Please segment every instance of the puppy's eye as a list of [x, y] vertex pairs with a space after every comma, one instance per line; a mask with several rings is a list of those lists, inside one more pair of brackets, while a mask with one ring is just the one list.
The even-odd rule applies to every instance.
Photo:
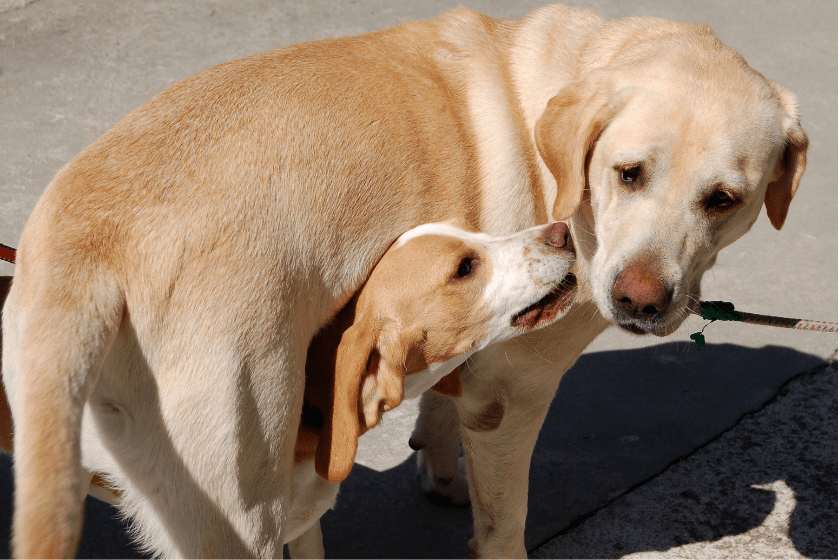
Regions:
[[463, 278], [469, 275], [472, 271], [474, 266], [474, 262], [472, 258], [465, 258], [460, 261], [455, 276], [457, 278]]
[[622, 182], [628, 185], [632, 185], [638, 182], [641, 174], [641, 166], [636, 165], [632, 167], [624, 168], [619, 169], [619, 176]]
[[725, 209], [730, 207], [737, 201], [730, 195], [723, 191], [716, 191], [706, 200], [706, 209]]

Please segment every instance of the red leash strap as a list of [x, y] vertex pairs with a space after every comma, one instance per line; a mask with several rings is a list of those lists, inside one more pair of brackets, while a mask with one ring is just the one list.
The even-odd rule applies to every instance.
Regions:
[[7, 245], [0, 244], [0, 260], [6, 261], [13, 264], [15, 263], [16, 250], [14, 248], [6, 246]]

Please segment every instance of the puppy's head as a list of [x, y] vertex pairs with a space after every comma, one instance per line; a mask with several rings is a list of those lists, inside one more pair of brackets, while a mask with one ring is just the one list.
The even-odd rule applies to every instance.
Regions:
[[589, 53], [581, 81], [566, 86], [549, 103], [534, 132], [541, 156], [557, 181], [558, 194], [554, 208], [555, 220], [574, 214], [575, 239], [594, 299], [605, 317], [632, 332], [665, 335], [674, 332], [688, 314], [685, 309], [700, 299], [700, 278], [714, 263], [718, 252], [744, 234], [756, 220], [763, 203], [773, 227], [781, 229], [805, 167], [808, 140], [799, 123], [795, 99], [787, 90], [750, 69], [738, 54], [722, 45], [707, 28], [649, 20], [617, 21], [602, 46]]
[[[323, 424], [315, 456], [316, 472], [332, 483], [343, 480], [352, 468], [359, 436], [379, 422], [381, 414], [431, 388], [455, 396], [460, 396], [459, 364], [481, 348], [553, 322], [569, 307], [574, 296], [575, 278], [570, 272], [575, 258], [568, 230], [564, 224], [540, 226], [504, 238], [469, 232], [447, 224], [427, 224], [403, 234], [378, 263], [368, 281], [337, 318], [338, 337], [331, 399], [321, 405]], [[314, 370], [313, 346], [322, 356], [331, 349], [317, 340], [311, 345], [306, 378], [330, 374]]]

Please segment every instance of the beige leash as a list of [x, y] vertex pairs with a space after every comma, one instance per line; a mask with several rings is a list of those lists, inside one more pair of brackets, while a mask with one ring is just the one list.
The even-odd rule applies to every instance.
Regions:
[[[811, 320], [788, 318], [737, 311], [731, 302], [719, 301], [711, 301], [707, 302], [701, 302], [695, 307], [690, 309], [691, 312], [711, 322], [719, 320], [726, 321], [737, 321], [752, 324], [831, 333], [838, 331], [838, 323]], [[689, 337], [696, 342], [700, 351], [705, 344], [705, 340], [702, 331], [693, 334]]]

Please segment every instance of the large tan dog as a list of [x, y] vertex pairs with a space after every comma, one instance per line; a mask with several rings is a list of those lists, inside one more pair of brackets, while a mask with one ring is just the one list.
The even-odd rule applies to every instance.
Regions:
[[[290, 472], [302, 399], [307, 346], [315, 333], [350, 299], [394, 237], [420, 223], [458, 217], [479, 230], [499, 235], [570, 216], [578, 253], [579, 302], [552, 327], [476, 353], [460, 399], [426, 398], [414, 439], [428, 484], [444, 494], [457, 486], [458, 429], [463, 440], [476, 531], [470, 550], [477, 556], [523, 556], [528, 470], [535, 439], [561, 375], [611, 321], [636, 332], [669, 333], [681, 323], [718, 251], [748, 230], [764, 203], [773, 226], [781, 227], [805, 166], [806, 141], [791, 93], [752, 70], [706, 28], [644, 18], [606, 22], [593, 13], [553, 6], [514, 22], [494, 20], [465, 9], [359, 37], [299, 45], [216, 66], [169, 88], [122, 121], [60, 171], [39, 202], [21, 238], [16, 275], [4, 314], [3, 373], [14, 414], [17, 482], [13, 545], [16, 556], [70, 555], [77, 540], [90, 446], [82, 437], [82, 425], [122, 427], [99, 434], [125, 474], [119, 481], [127, 497], [146, 495], [151, 509], [163, 492], [176, 507], [162, 514], [159, 534], [185, 515], [213, 531], [178, 536], [184, 554], [279, 556], [290, 505]], [[165, 436], [168, 446], [155, 454], [125, 446], [125, 435], [138, 428], [123, 406], [128, 394], [148, 404], [144, 414], [161, 420], [147, 437]], [[155, 468], [173, 474], [166, 487], [142, 487], [143, 474]]]

